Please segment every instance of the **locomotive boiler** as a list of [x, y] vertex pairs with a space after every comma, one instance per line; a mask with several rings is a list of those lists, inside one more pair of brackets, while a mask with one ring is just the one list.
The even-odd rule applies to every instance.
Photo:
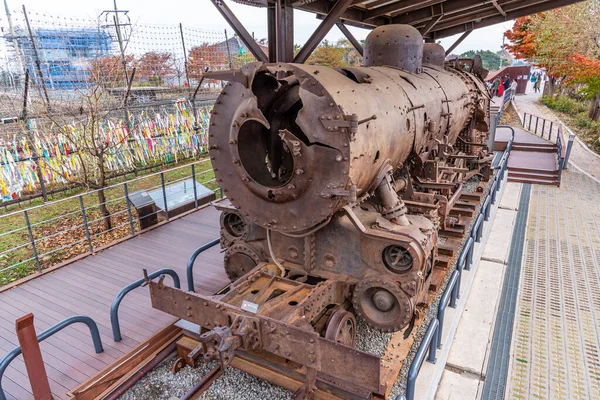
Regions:
[[232, 75], [215, 104], [210, 123], [210, 155], [217, 180], [228, 199], [216, 205], [221, 211], [221, 245], [225, 250], [225, 269], [230, 279], [235, 282], [263, 262], [276, 266], [281, 276], [315, 282], [327, 280], [342, 282], [344, 295], [339, 297], [371, 326], [386, 331], [400, 330], [410, 323], [417, 304], [426, 298], [430, 275], [437, 256], [437, 231], [452, 224], [449, 212], [462, 191], [462, 182], [476, 173], [487, 179], [490, 159], [485, 142], [488, 130], [489, 95], [482, 82], [480, 63], [463, 61], [444, 65], [444, 49], [436, 44], [424, 44], [421, 35], [411, 26], [392, 25], [374, 29], [365, 40], [364, 67], [338, 68], [299, 64], [251, 64]]
[[452, 230], [458, 219], [450, 212], [460, 201], [464, 181], [476, 175], [484, 180], [489, 178], [491, 157], [487, 149], [490, 95], [481, 80], [485, 72], [480, 59], [446, 62], [443, 47], [425, 43], [415, 27], [390, 25], [373, 29], [364, 45], [364, 67], [333, 68], [322, 66], [284, 63], [252, 63], [237, 71], [215, 71], [208, 77], [228, 81], [212, 110], [209, 133], [210, 155], [216, 179], [227, 197], [214, 203], [220, 211], [220, 243], [224, 253], [224, 267], [232, 283], [212, 296], [187, 292], [148, 280], [153, 307], [178, 316], [201, 327], [196, 346], [190, 353], [189, 342], [181, 342], [176, 368], [201, 355], [207, 360], [219, 360], [224, 368], [239, 354], [278, 371], [291, 370], [307, 379], [294, 398], [313, 397], [317, 380], [333, 393], [346, 391], [381, 396], [391, 389], [382, 383], [381, 357], [355, 349], [357, 315], [373, 328], [389, 332], [403, 330], [406, 338], [420, 303], [427, 303], [438, 254], [438, 232]]

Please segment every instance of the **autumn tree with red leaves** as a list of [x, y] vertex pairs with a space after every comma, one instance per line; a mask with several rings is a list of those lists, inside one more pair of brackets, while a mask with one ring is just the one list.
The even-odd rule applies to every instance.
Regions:
[[600, 6], [598, 0], [589, 0], [584, 2], [517, 19], [512, 29], [504, 34], [511, 43], [505, 46], [515, 57], [525, 59], [546, 69], [550, 80], [544, 91], [547, 96], [553, 96], [557, 78], [561, 78], [566, 85], [578, 85], [580, 93], [587, 99], [591, 100], [590, 110], [588, 114], [591, 119], [596, 120], [600, 119]]
[[212, 70], [227, 69], [229, 68], [229, 58], [224, 44], [215, 44], [203, 43], [202, 45], [192, 48], [188, 55], [188, 73], [191, 79], [199, 80], [206, 69]]
[[[98, 83], [105, 87], [110, 87], [127, 86], [127, 80], [123, 66], [122, 56], [115, 56], [109, 55], [107, 56], [100, 57], [92, 59], [88, 68], [90, 82]], [[125, 59], [127, 70], [131, 71], [134, 65], [134, 57], [128, 54]]]
[[147, 52], [140, 57], [136, 64], [136, 74], [139, 78], [148, 80], [152, 84], [160, 85], [164, 82], [164, 78], [173, 74], [175, 70], [173, 61], [171, 55], [167, 53]]

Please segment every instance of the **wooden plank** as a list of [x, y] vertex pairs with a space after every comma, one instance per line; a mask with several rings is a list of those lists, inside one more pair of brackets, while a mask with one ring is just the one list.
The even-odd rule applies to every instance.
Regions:
[[134, 373], [137, 368], [141, 368], [143, 360], [147, 359], [175, 340], [180, 336], [181, 330], [172, 324], [170, 324], [145, 341], [141, 343], [134, 349], [113, 364], [108, 366], [95, 377], [82, 383], [70, 392], [70, 396], [79, 399], [88, 399], [97, 398], [102, 393], [109, 392], [115, 388], [118, 382], [122, 381], [124, 377], [129, 376]]
[[[151, 270], [167, 267], [172, 268], [178, 273], [185, 288], [185, 269], [189, 256], [197, 247], [219, 235], [219, 211], [213, 208], [206, 208], [155, 229], [150, 230], [132, 240], [126, 240], [118, 245], [107, 248], [98, 253], [40, 275], [36, 279], [20, 282], [21, 286], [0, 293], [0, 315], [3, 321], [0, 326], [0, 349], [7, 351], [16, 345], [16, 335], [5, 325], [27, 312], [34, 311], [36, 328], [44, 329], [69, 316], [76, 314], [87, 314], [96, 320], [105, 349], [104, 354], [94, 354], [87, 327], [77, 324], [43, 342], [41, 346], [54, 398], [65, 398], [66, 391], [122, 356], [175, 318], [152, 309], [146, 289], [135, 290], [129, 294], [120, 308], [123, 342], [113, 343], [108, 312], [114, 296], [124, 286], [142, 277], [142, 267]], [[209, 250], [196, 261], [194, 274], [197, 290], [214, 292], [228, 282], [223, 269], [222, 255], [219, 247]], [[17, 358], [6, 371], [4, 383], [8, 398], [29, 399], [31, 395], [23, 361]]]

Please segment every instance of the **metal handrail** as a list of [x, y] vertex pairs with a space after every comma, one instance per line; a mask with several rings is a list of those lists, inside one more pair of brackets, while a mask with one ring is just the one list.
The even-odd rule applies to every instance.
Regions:
[[[139, 287], [146, 282], [146, 278], [142, 278], [135, 281], [126, 286], [117, 293], [111, 305], [110, 313], [111, 325], [113, 333], [113, 338], [115, 342], [120, 342], [122, 339], [118, 315], [118, 309], [121, 302], [127, 293]], [[180, 289], [180, 280], [178, 275], [173, 269], [164, 268], [148, 274], [148, 278], [152, 279], [165, 274], [170, 275], [173, 279], [173, 283], [176, 288]]]
[[[37, 337], [37, 341], [40, 342], [44, 340], [70, 325], [76, 323], [83, 323], [87, 325], [90, 330], [90, 332], [96, 353], [103, 353], [103, 347], [97, 325], [93, 319], [87, 316], [81, 315], [76, 315], [68, 318], [52, 326], [40, 333]], [[5, 394], [1, 383], [4, 372], [13, 360], [22, 353], [21, 347], [17, 346], [5, 355], [0, 362], [0, 400], [6, 400]]]
[[460, 298], [460, 287], [462, 275], [462, 270], [469, 270], [473, 260], [474, 243], [480, 241], [482, 236], [484, 217], [485, 213], [489, 216], [491, 207], [496, 201], [495, 193], [499, 191], [507, 169], [508, 157], [512, 148], [515, 133], [514, 129], [508, 126], [500, 126], [512, 129], [512, 134], [502, 159], [497, 167], [498, 171], [494, 178], [494, 182], [491, 187], [469, 236], [462, 250], [457, 263], [457, 267], [451, 276], [439, 302], [437, 318], [431, 322], [423, 338], [409, 369], [406, 390], [406, 395], [398, 395], [395, 400], [413, 400], [415, 395], [415, 383], [427, 350], [429, 347], [429, 354], [428, 361], [435, 363], [435, 351], [442, 346], [441, 340], [446, 309], [448, 305], [453, 308], [456, 306], [456, 299]]
[[445, 290], [440, 300], [438, 307], [437, 319], [439, 323], [439, 326], [437, 330], [437, 348], [441, 349], [442, 345], [441, 341], [442, 337], [443, 326], [445, 315], [445, 311], [448, 305], [452, 308], [456, 308], [456, 300], [458, 296], [457, 290], [458, 286], [457, 283], [460, 278], [460, 273], [456, 270], [452, 273]]
[[186, 268], [186, 274], [188, 286], [188, 292], [195, 292], [194, 287], [193, 268], [196, 258], [202, 253], [208, 249], [220, 243], [220, 239], [217, 238], [201, 246], [193, 252], [191, 256], [188, 261]]
[[[94, 233], [90, 227], [100, 223], [107, 217], [103, 216], [96, 218], [88, 218], [89, 211], [98, 207], [100, 204], [84, 205], [83, 197], [94, 193], [95, 191], [75, 195], [68, 198], [33, 207], [17, 212], [13, 212], [0, 216], [0, 223], [6, 218], [22, 215], [24, 225], [21, 229], [16, 229], [0, 234], [0, 236], [19, 233], [23, 231], [27, 233], [27, 241], [3, 250], [2, 253], [10, 253], [22, 249], [20, 253], [14, 253], [16, 258], [8, 260], [15, 263], [1, 268], [0, 272], [4, 272], [23, 264], [22, 257], [28, 257], [27, 263], [32, 261], [26, 252], [31, 253], [36, 272], [40, 274], [45, 266], [41, 265], [40, 259], [45, 255], [53, 254], [86, 241], [86, 246], [79, 251], [73, 257], [83, 254], [94, 254], [94, 241], [97, 237], [128, 225], [129, 227], [127, 234], [134, 236], [140, 233], [135, 227], [134, 223], [140, 219], [133, 214], [131, 205], [127, 199], [126, 194], [129, 194], [129, 185], [133, 182], [155, 176], [161, 176], [161, 183], [158, 187], [162, 187], [163, 195], [163, 201], [166, 194], [166, 188], [170, 183], [166, 182], [165, 175], [172, 171], [191, 168], [191, 171], [184, 170], [186, 176], [177, 178], [172, 182], [178, 182], [190, 178], [195, 181], [198, 177], [210, 178], [211, 169], [204, 171], [197, 171], [195, 167], [211, 160], [207, 159], [153, 174], [148, 175], [107, 187], [103, 190], [122, 187], [124, 195], [116, 197], [120, 201], [124, 201], [123, 209], [112, 209], [110, 217], [117, 215], [126, 215], [126, 223], [115, 225], [110, 229]], [[43, 221], [30, 221], [31, 210], [41, 211], [45, 207], [53, 207], [64, 204], [65, 200], [75, 200], [79, 203], [76, 211], [70, 210], [65, 214]], [[44, 236], [37, 236], [34, 227], [41, 225], [45, 226], [51, 221], [67, 216], [71, 218], [76, 218], [78, 213], [81, 223], [77, 223], [59, 231], [53, 231]], [[78, 230], [83, 229], [82, 240], [65, 241], [65, 245], [61, 247], [39, 245], [46, 239]], [[172, 214], [172, 210], [164, 210], [168, 221]], [[208, 179], [199, 183], [206, 184], [213, 183], [216, 179]], [[194, 208], [200, 207], [198, 200], [195, 195]], [[109, 203], [116, 199], [108, 199], [104, 203]], [[41, 246], [46, 253], [38, 252]], [[219, 187], [212, 192], [219, 192]], [[62, 257], [59, 261], [65, 261]], [[194, 193], [196, 189], [194, 184]]]
[[[548, 122], [549, 124], [549, 129], [548, 136], [547, 140], [551, 141], [552, 139], [553, 128], [555, 124], [558, 126], [557, 130], [561, 130], [561, 123], [551, 120], [535, 115], [524, 113], [523, 116], [522, 127], [528, 131], [542, 138], [545, 138], [545, 127]], [[538, 128], [540, 125], [540, 120], [542, 121], [541, 130], [540, 134], [538, 135]], [[535, 117], [535, 123], [532, 131], [532, 125], [534, 121]], [[527, 116], [529, 116], [529, 121], [527, 124]]]
[[[436, 319], [432, 319], [412, 362], [408, 373], [406, 391], [406, 400], [413, 400], [415, 395], [415, 386], [417, 377], [424, 360], [428, 347], [429, 349], [429, 354], [427, 361], [432, 363], [436, 362], [435, 354], [436, 350], [436, 341], [437, 331], [439, 328], [439, 321]], [[403, 400], [403, 395], [398, 395], [395, 400]]]

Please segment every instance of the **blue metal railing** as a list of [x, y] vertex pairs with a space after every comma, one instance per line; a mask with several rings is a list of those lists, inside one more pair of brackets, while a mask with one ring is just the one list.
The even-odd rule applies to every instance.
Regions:
[[[428, 348], [429, 350], [429, 354], [427, 361], [434, 363], [436, 362], [435, 354], [437, 341], [436, 339], [439, 326], [439, 321], [436, 319], [432, 319], [419, 347], [411, 365], [408, 373], [406, 391], [406, 399], [410, 400], [414, 399], [416, 380], [424, 360]], [[395, 400], [400, 400], [403, 398], [400, 394]]]
[[[37, 337], [38, 343], [53, 335], [68, 326], [75, 323], [83, 323], [87, 325], [90, 330], [90, 332], [96, 353], [103, 353], [103, 347], [97, 326], [97, 325], [93, 319], [87, 316], [77, 315], [68, 318], [52, 326], [40, 333]], [[0, 400], [6, 400], [6, 398], [1, 383], [2, 378], [5, 371], [11, 362], [23, 352], [20, 346], [17, 346], [3, 357], [0, 361]]]
[[515, 130], [508, 126], [497, 126], [501, 128], [508, 128], [513, 131], [501, 160], [496, 168], [497, 172], [490, 186], [490, 190], [485, 198], [475, 223], [458, 259], [456, 269], [452, 274], [439, 302], [437, 317], [430, 324], [411, 364], [408, 375], [405, 395], [398, 395], [395, 400], [414, 400], [416, 380], [428, 349], [429, 351], [428, 361], [435, 363], [436, 357], [436, 349], [441, 348], [445, 312], [448, 305], [453, 308], [456, 306], [456, 299], [460, 298], [460, 287], [463, 270], [470, 270], [473, 261], [474, 243], [480, 241], [483, 233], [483, 223], [489, 219], [492, 205], [496, 203], [497, 193], [501, 188], [501, 183], [505, 177], [507, 169], [508, 160], [514, 139]]
[[187, 264], [186, 269], [186, 274], [188, 286], [188, 291], [194, 292], [194, 286], [193, 269], [194, 263], [196, 259], [201, 253], [210, 248], [220, 243], [220, 239], [217, 238], [201, 246], [193, 252]]
[[[112, 328], [114, 341], [119, 342], [122, 340], [118, 315], [118, 309], [121, 302], [127, 293], [139, 287], [146, 282], [146, 278], [142, 278], [126, 286], [118, 292], [112, 303], [110, 313], [111, 324]], [[174, 286], [180, 290], [180, 280], [178, 275], [173, 269], [164, 268], [148, 274], [148, 278], [152, 279], [165, 274], [170, 275], [173, 279]]]
[[452, 275], [442, 296], [439, 303], [438, 310], [437, 319], [439, 323], [439, 326], [437, 330], [437, 348], [441, 350], [442, 344], [442, 333], [446, 307], [449, 305], [452, 308], [456, 308], [457, 290], [458, 287], [457, 283], [460, 276], [459, 272], [456, 269], [452, 274]]

